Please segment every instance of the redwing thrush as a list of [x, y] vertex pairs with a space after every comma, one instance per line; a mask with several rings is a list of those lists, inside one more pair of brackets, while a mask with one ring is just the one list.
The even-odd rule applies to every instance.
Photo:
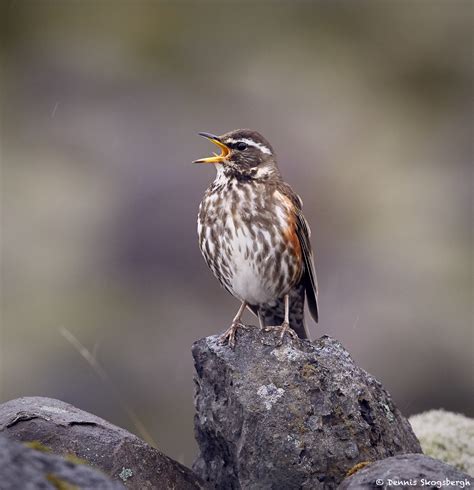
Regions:
[[198, 133], [220, 147], [221, 154], [196, 160], [192, 163], [211, 163], [216, 165], [217, 176], [206, 192], [199, 208], [198, 223], [199, 246], [206, 262], [223, 287], [239, 300], [241, 305], [229, 328], [220, 338], [222, 342], [228, 341], [232, 348], [235, 344], [236, 331], [239, 327], [247, 328], [239, 321], [246, 307], [259, 317], [260, 327], [266, 330], [279, 330], [281, 343], [286, 332], [293, 337], [309, 338], [304, 322], [304, 304], [306, 295], [310, 312], [316, 323], [318, 319], [317, 283], [310, 240], [310, 229], [302, 213], [302, 200], [282, 178], [271, 146], [265, 138], [257, 132], [246, 129], [239, 129], [220, 136], [204, 133]]

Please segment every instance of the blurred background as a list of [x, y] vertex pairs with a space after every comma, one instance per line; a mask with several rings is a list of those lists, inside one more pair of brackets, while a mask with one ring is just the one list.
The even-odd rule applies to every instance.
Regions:
[[[201, 197], [214, 176], [214, 168], [190, 165], [193, 159], [211, 154], [211, 145], [195, 134], [199, 131], [221, 133], [244, 126], [264, 133], [276, 150], [284, 177], [304, 199], [306, 216], [312, 228], [320, 290], [321, 322], [309, 325], [313, 338], [326, 333], [340, 340], [360, 365], [381, 380], [406, 415], [438, 407], [473, 415], [473, 320], [471, 171], [472, 147], [472, 3], [468, 0], [324, 2], [7, 1], [1, 3], [2, 311], [1, 348], [1, 401], [25, 395], [44, 395], [64, 400], [137, 432], [113, 392], [119, 390], [164, 452], [190, 466], [197, 450], [193, 438], [193, 364], [190, 349], [194, 340], [225, 330], [239, 305], [218, 284], [202, 261], [196, 238], [196, 214]], [[113, 380], [105, 386], [59, 330], [65, 328], [92, 352]]]

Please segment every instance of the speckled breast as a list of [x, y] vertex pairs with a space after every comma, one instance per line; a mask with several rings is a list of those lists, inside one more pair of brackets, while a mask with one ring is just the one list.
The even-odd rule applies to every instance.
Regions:
[[252, 305], [271, 305], [289, 291], [300, 279], [302, 268], [301, 251], [289, 202], [281, 197], [277, 190], [253, 181], [240, 181], [233, 179], [224, 183], [214, 182], [208, 189], [200, 206], [198, 218], [198, 231], [200, 248], [206, 262], [222, 285], [237, 298]]

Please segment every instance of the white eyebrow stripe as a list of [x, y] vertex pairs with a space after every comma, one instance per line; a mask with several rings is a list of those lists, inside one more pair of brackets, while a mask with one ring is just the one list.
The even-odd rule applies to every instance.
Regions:
[[243, 142], [247, 144], [248, 146], [252, 146], [258, 149], [263, 153], [271, 155], [272, 154], [271, 150], [267, 147], [259, 143], [247, 138], [242, 138], [237, 140], [232, 138], [230, 138], [225, 141], [228, 143], [235, 144], [233, 143]]

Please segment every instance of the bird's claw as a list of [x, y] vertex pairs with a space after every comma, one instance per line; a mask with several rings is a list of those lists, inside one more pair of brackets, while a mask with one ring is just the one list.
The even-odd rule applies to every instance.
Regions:
[[231, 326], [221, 335], [219, 337], [219, 342], [222, 344], [228, 343], [229, 346], [232, 350], [235, 346], [237, 329], [241, 328], [248, 331], [249, 327], [239, 322], [233, 322]]
[[288, 322], [283, 322], [283, 324], [279, 326], [268, 326], [264, 328], [264, 331], [267, 332], [271, 331], [280, 332], [279, 338], [278, 345], [282, 345], [284, 337], [287, 334], [294, 339], [295, 339], [299, 338], [295, 331], [291, 328]]

